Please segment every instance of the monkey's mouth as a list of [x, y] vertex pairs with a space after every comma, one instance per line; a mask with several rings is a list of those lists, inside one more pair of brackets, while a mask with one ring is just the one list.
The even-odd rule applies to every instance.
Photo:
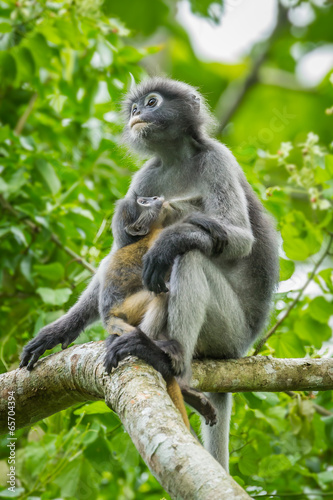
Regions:
[[130, 123], [130, 127], [133, 129], [134, 128], [140, 129], [145, 127], [149, 125], [150, 124], [138, 118], [133, 118]]

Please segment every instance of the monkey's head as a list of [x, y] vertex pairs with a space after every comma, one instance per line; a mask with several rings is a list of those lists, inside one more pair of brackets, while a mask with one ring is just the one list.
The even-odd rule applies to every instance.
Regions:
[[136, 202], [139, 207], [139, 216], [134, 222], [129, 224], [125, 227], [125, 231], [132, 236], [144, 236], [148, 234], [152, 228], [152, 226], [160, 223], [160, 219], [165, 216], [162, 216], [163, 210], [163, 206], [165, 202], [164, 197], [153, 196], [155, 197], [137, 197]]
[[154, 152], [187, 136], [199, 141], [205, 131], [206, 126], [212, 122], [210, 115], [204, 100], [200, 94], [191, 86], [181, 82], [164, 78], [155, 77], [145, 81], [131, 89], [123, 102], [123, 110], [127, 124], [125, 130], [125, 139], [136, 149], [150, 152]]

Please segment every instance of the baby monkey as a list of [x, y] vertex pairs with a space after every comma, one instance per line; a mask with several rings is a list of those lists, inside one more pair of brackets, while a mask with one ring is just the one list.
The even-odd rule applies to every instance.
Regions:
[[[156, 311], [167, 311], [166, 307], [160, 308], [160, 302], [169, 300], [167, 294], [157, 295], [143, 288], [142, 279], [142, 272], [143, 258], [164, 227], [171, 224], [183, 211], [187, 211], [190, 204], [193, 210], [199, 210], [201, 202], [199, 197], [193, 198], [165, 201], [163, 197], [138, 197], [134, 203], [124, 200], [122, 208], [122, 216], [128, 240], [126, 245], [119, 249], [114, 253], [107, 266], [101, 296], [103, 303], [103, 296], [107, 298], [107, 303], [112, 305], [108, 311], [104, 303], [102, 309], [104, 323], [108, 332], [112, 334], [106, 341], [108, 348], [118, 336], [135, 331], [139, 334], [144, 347], [146, 337], [139, 327], [147, 313], [152, 314]], [[163, 343], [168, 343], [167, 338], [163, 339], [163, 331], [166, 327], [167, 316], [155, 313], [154, 324], [159, 340], [154, 341], [156, 351], [163, 352], [164, 356], [160, 361], [159, 366], [155, 366], [156, 353], [152, 352], [152, 344], [148, 342], [140, 357], [162, 373], [167, 385], [167, 392], [181, 414], [185, 423], [189, 428], [189, 423], [184, 403], [183, 394], [186, 402], [199, 411], [210, 425], [214, 425], [216, 421], [216, 415], [215, 410], [204, 394], [186, 386], [180, 387], [174, 376], [169, 355], [163, 351]], [[105, 364], [107, 372], [118, 365], [119, 359], [112, 353], [112, 349], [108, 349]], [[187, 218], [189, 223], [201, 223], [200, 212]], [[207, 230], [214, 233], [214, 221], [212, 220]], [[216, 246], [221, 243], [216, 233]], [[160, 292], [168, 292], [165, 284]], [[121, 352], [122, 358], [127, 353]], [[126, 349], [126, 341], [123, 348]]]
[[[134, 336], [134, 342], [139, 345], [135, 354], [160, 372], [166, 381], [168, 392], [175, 405], [180, 411], [187, 426], [189, 425], [183, 398], [205, 418], [207, 424], [214, 425], [216, 421], [216, 411], [206, 396], [201, 392], [184, 385], [180, 388], [174, 376], [180, 374], [182, 349], [178, 341], [168, 339], [167, 328], [168, 293], [155, 293], [143, 288], [142, 271], [146, 254], [164, 227], [169, 226], [181, 218], [188, 231], [195, 226], [210, 234], [213, 244], [213, 254], [220, 254], [226, 244], [224, 231], [214, 219], [203, 215], [202, 196], [195, 196], [167, 201], [162, 196], [126, 198], [118, 203], [117, 212], [122, 221], [123, 231], [116, 235], [119, 241], [118, 250], [109, 254], [103, 261], [87, 289], [72, 308], [61, 318], [43, 328], [36, 337], [29, 342], [22, 352], [20, 367], [26, 366], [30, 371], [38, 359], [46, 350], [51, 349], [59, 343], [65, 348], [76, 339], [86, 326], [100, 317], [106, 329], [111, 334], [106, 341], [107, 349], [105, 360], [105, 368], [108, 373], [118, 365], [119, 361], [131, 353], [128, 342], [128, 336]], [[154, 332], [149, 338], [144, 334], [146, 320], [153, 321]], [[167, 288], [163, 280], [156, 282], [156, 288], [161, 292], [168, 292]], [[116, 350], [109, 348], [117, 338], [118, 345]], [[173, 357], [171, 362], [170, 352]]]

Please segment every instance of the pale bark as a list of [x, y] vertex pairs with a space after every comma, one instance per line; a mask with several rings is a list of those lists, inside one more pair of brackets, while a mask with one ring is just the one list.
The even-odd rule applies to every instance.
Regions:
[[279, 359], [268, 356], [250, 356], [238, 360], [218, 361], [212, 360], [194, 361], [192, 365], [193, 375], [191, 385], [195, 388], [209, 392], [279, 392], [291, 390], [298, 391], [316, 391], [333, 389], [333, 358], [314, 359], [294, 358]]
[[15, 391], [16, 413], [16, 428], [28, 425], [74, 404], [91, 400], [104, 399], [107, 405], [116, 411], [142, 457], [154, 475], [174, 499], [195, 500], [245, 500], [251, 497], [238, 485], [188, 431], [181, 417], [168, 396], [162, 377], [151, 367], [133, 357], [127, 359], [109, 376], [105, 374], [103, 367], [104, 342], [79, 345], [47, 357], [40, 361], [31, 373], [24, 369], [11, 371], [0, 376], [0, 432], [7, 432], [7, 404], [9, 391]]
[[[19, 369], [0, 375], [0, 431], [5, 432], [7, 395], [8, 391], [14, 390], [16, 395], [16, 428], [23, 427], [80, 402], [104, 399], [105, 389], [103, 383], [105, 376], [101, 360], [104, 353], [104, 342], [91, 342], [81, 345], [77, 345], [46, 357], [39, 361], [33, 371], [29, 372], [25, 369]], [[262, 356], [253, 356], [241, 359], [221, 361], [215, 360], [194, 361], [192, 365], [193, 374], [191, 384], [195, 388], [208, 392], [244, 392], [253, 391], [276, 392], [294, 390], [333, 390], [333, 359], [279, 359]]]
[[[76, 346], [46, 357], [39, 361], [33, 371], [29, 372], [24, 368], [0, 375], [0, 433], [7, 433], [7, 404], [9, 391], [15, 391], [16, 428], [24, 427], [77, 403], [102, 399], [117, 413], [141, 455], [153, 473], [173, 498], [186, 499], [243, 499], [250, 498], [203, 448], [186, 429], [180, 416], [167, 395], [162, 377], [149, 366], [133, 357], [126, 360], [109, 377], [103, 370], [104, 342], [93, 342]], [[193, 362], [192, 386], [208, 392], [283, 391], [290, 390], [324, 390], [333, 389], [333, 359], [276, 359], [269, 357], [256, 356], [241, 359], [224, 361], [208, 360]]]

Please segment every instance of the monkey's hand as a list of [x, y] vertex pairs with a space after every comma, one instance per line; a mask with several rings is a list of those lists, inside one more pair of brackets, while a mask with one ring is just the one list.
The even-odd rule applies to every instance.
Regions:
[[146, 362], [160, 372], [166, 381], [170, 380], [170, 378], [177, 374], [174, 370], [169, 356], [152, 340], [137, 327], [133, 332], [121, 336], [115, 335], [110, 335], [106, 340], [106, 346], [107, 350], [104, 363], [107, 373], [110, 373], [112, 368], [116, 368], [121, 360], [131, 355], [136, 356]]
[[191, 224], [201, 229], [207, 233], [211, 236], [213, 245], [212, 250], [212, 254], [218, 254], [222, 253], [225, 248], [228, 244], [227, 233], [219, 222], [208, 216], [202, 213], [198, 212], [190, 215], [185, 218], [183, 222]]
[[164, 292], [165, 293], [169, 291], [165, 283], [165, 277], [173, 261], [173, 258], [168, 258], [168, 252], [160, 252], [158, 246], [157, 248], [155, 244], [145, 255], [143, 258], [143, 272], [142, 276], [144, 285], [147, 289], [156, 293], [157, 294]]
[[57, 321], [43, 328], [36, 337], [29, 342], [24, 348], [21, 357], [20, 368], [26, 366], [29, 371], [33, 369], [34, 365], [42, 354], [46, 351], [53, 348], [61, 343], [64, 350], [72, 341], [70, 338], [65, 339], [64, 331], [60, 329]]

